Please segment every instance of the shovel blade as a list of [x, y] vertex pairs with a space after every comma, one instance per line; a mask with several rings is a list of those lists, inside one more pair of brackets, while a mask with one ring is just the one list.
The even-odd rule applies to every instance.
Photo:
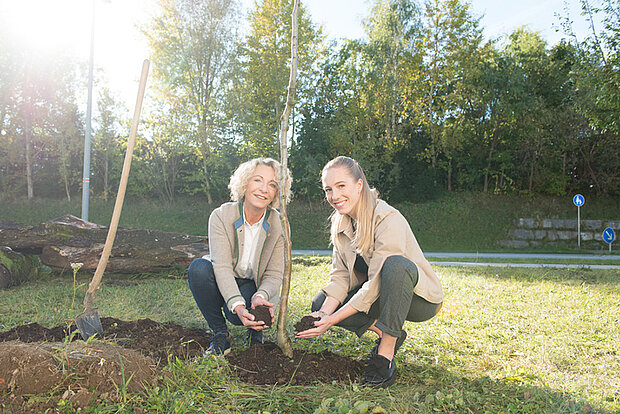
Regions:
[[76, 325], [82, 337], [85, 341], [97, 333], [101, 339], [103, 336], [103, 329], [102, 324], [100, 318], [96, 309], [87, 309], [77, 316], [75, 320]]

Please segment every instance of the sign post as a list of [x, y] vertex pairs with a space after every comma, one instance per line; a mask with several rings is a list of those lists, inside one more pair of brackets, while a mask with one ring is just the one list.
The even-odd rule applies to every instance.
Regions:
[[583, 195], [579, 194], [576, 194], [573, 198], [573, 202], [575, 206], [577, 206], [578, 217], [577, 218], [578, 247], [580, 247], [580, 217], [580, 207], [585, 203], [585, 199]]
[[611, 253], [612, 249], [612, 244], [616, 237], [614, 230], [610, 227], [607, 227], [603, 232], [602, 236], [604, 241], [609, 244], [609, 250]]

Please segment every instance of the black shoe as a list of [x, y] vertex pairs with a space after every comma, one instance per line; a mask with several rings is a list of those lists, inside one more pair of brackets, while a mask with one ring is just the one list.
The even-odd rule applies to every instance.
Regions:
[[395, 381], [397, 374], [396, 364], [395, 360], [390, 361], [381, 355], [376, 354], [367, 361], [367, 364], [364, 370], [365, 374], [363, 385], [375, 388], [385, 388], [391, 385]]
[[254, 345], [259, 345], [263, 343], [263, 334], [261, 331], [257, 331], [253, 329], [248, 328], [247, 330], [247, 334], [246, 341], [250, 347]]
[[[401, 333], [399, 337], [397, 338], [394, 350], [394, 354], [395, 356], [397, 352], [404, 342], [407, 336], [407, 335], [406, 331], [402, 330], [401, 329]], [[377, 338], [374, 345], [371, 349], [367, 357], [367, 359], [369, 359], [373, 357], [373, 355], [377, 355], [380, 342], [381, 342], [381, 338]]]
[[230, 336], [228, 332], [218, 332], [213, 335], [211, 342], [209, 347], [205, 353], [205, 355], [227, 355], [231, 351], [231, 347]]

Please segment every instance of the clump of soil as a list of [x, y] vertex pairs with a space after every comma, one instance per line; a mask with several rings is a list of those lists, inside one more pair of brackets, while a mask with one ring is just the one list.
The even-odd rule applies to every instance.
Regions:
[[259, 345], [255, 345], [241, 352], [231, 352], [226, 358], [234, 372], [241, 380], [254, 384], [267, 385], [283, 384], [300, 385], [309, 385], [319, 382], [329, 382], [336, 381], [349, 382], [358, 380], [362, 372], [362, 366], [361, 362], [337, 355], [329, 351], [323, 351], [319, 353], [313, 353], [294, 349], [292, 360], [285, 356], [276, 344], [269, 342]]
[[314, 317], [310, 315], [305, 315], [307, 316], [302, 317], [302, 319], [294, 325], [295, 332], [301, 332], [310, 329], [314, 327], [314, 321], [318, 321], [322, 318], [316, 317]]
[[271, 313], [269, 307], [264, 305], [259, 305], [253, 309], [249, 309], [249, 313], [255, 316], [255, 321], [263, 321], [267, 327], [270, 327], [272, 323]]

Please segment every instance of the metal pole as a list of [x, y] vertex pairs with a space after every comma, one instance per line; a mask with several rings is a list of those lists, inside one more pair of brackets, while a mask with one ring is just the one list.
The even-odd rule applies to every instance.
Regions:
[[578, 246], [580, 249], [580, 206], [577, 206], [578, 210], [578, 242]]
[[95, 10], [96, 0], [93, 0], [92, 13], [90, 52], [88, 86], [87, 110], [86, 117], [86, 127], [84, 145], [83, 185], [82, 188], [82, 207], [81, 218], [88, 222], [89, 202], [90, 163], [91, 137], [92, 96], [93, 80], [94, 52], [95, 18]]

